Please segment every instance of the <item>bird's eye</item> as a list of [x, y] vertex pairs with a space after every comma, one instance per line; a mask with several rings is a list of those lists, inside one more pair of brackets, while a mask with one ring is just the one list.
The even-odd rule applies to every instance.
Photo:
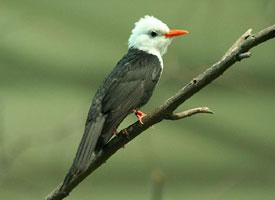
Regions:
[[153, 37], [156, 37], [158, 34], [154, 31], [153, 31], [149, 34]]

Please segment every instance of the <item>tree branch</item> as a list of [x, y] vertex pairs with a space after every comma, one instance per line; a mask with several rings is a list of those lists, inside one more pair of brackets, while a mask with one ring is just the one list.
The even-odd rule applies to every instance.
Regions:
[[204, 113], [213, 114], [213, 110], [212, 112], [208, 107], [197, 107], [199, 108], [195, 108], [187, 110], [182, 112], [176, 113], [172, 113], [166, 116], [164, 116], [164, 119], [171, 120], [177, 120], [192, 116], [193, 115], [201, 113]]
[[[191, 81], [152, 113], [147, 115], [143, 120], [144, 125], [137, 122], [120, 131], [118, 135], [111, 140], [97, 155], [90, 164], [87, 170], [72, 179], [72, 181], [65, 187], [61, 184], [49, 195], [45, 198], [48, 200], [60, 200], [66, 197], [79, 183], [104, 163], [121, 148], [151, 126], [160, 122], [170, 116], [170, 119], [182, 118], [196, 113], [200, 113], [198, 110], [188, 111], [181, 113], [173, 114], [177, 107], [182, 104], [188, 99], [196, 93], [221, 75], [230, 67], [237, 62], [250, 56], [249, 50], [254, 47], [270, 39], [275, 37], [275, 24], [255, 34], [252, 34], [252, 29], [250, 29], [241, 36], [232, 46], [218, 62], [214, 64], [204, 72], [200, 74]], [[128, 132], [127, 137], [123, 133]]]

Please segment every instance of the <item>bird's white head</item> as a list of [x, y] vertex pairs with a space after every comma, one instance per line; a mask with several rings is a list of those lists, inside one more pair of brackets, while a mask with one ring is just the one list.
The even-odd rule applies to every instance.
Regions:
[[142, 50], [160, 57], [165, 53], [174, 36], [184, 35], [188, 33], [188, 31], [175, 29], [169, 29], [169, 27], [164, 23], [158, 19], [152, 16], [145, 16], [135, 23], [135, 26], [129, 39], [128, 44], [129, 48], [136, 48], [140, 50]]

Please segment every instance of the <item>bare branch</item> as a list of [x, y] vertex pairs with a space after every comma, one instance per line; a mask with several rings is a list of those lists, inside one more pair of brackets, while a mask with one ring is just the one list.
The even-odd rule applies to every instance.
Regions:
[[[218, 62], [196, 77], [152, 113], [147, 115], [143, 120], [144, 125], [137, 122], [119, 132], [119, 134], [106, 144], [106, 146], [101, 150], [90, 164], [87, 170], [73, 178], [71, 182], [65, 186], [61, 184], [45, 199], [49, 200], [60, 200], [66, 197], [79, 183], [104, 163], [121, 148], [130, 141], [153, 125], [159, 123], [168, 115], [174, 112], [175, 109], [200, 90], [224, 73], [226, 70], [237, 62], [245, 58], [250, 57], [248, 51], [252, 48], [266, 41], [275, 37], [275, 24], [253, 35], [251, 29], [250, 29], [242, 35]], [[122, 133], [126, 131], [128, 133], [127, 137]]]
[[212, 112], [208, 107], [200, 107], [191, 109], [181, 112], [177, 113], [173, 113], [166, 116], [163, 118], [170, 120], [177, 120], [192, 116], [193, 115], [201, 113], [204, 113], [213, 114], [213, 110]]
[[235, 43], [231, 46], [222, 58], [222, 60], [226, 58], [228, 56], [240, 46], [241, 44], [242, 43], [248, 38], [252, 36], [252, 29], [248, 29]]

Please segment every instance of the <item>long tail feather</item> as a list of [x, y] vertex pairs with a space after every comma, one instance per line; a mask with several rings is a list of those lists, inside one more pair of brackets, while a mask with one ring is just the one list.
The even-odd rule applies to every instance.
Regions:
[[72, 179], [80, 173], [86, 170], [94, 157], [94, 153], [97, 143], [99, 137], [102, 131], [102, 130], [106, 117], [106, 116], [101, 114], [93, 120], [91, 121], [86, 125], [84, 133], [77, 151], [76, 156], [71, 167], [64, 180], [63, 185], [63, 186], [66, 185], [71, 182]]

